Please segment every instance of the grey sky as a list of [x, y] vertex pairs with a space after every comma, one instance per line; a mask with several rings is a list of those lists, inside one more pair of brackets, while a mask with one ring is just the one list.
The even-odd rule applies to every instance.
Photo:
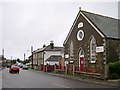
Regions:
[[[80, 7], [84, 10], [91, 12], [92, 12], [116, 18], [118, 17], [118, 3], [116, 2], [76, 2], [78, 1], [65, 2], [61, 1], [57, 2], [51, 1], [53, 2], [37, 2], [33, 0], [29, 0], [33, 2], [8, 2], [9, 1], [4, 2], [0, 2], [0, 29], [2, 33], [2, 39], [0, 38], [2, 45], [1, 47], [5, 49], [5, 55], [8, 59], [9, 58], [12, 56], [14, 58], [19, 58], [23, 59], [23, 55], [25, 52], [27, 57], [30, 53], [30, 47], [32, 46], [35, 48], [33, 49], [41, 48], [43, 45], [44, 44], [48, 45], [51, 39], [52, 40], [53, 40], [56, 46], [62, 46], [65, 39], [75, 19]], [[117, 1], [119, 0], [115, 0]]]

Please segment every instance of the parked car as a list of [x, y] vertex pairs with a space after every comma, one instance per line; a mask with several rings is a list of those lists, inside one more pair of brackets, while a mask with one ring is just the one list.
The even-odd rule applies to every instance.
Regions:
[[9, 69], [9, 73], [19, 73], [20, 70], [18, 66], [14, 65], [12, 65]]
[[22, 68], [23, 66], [23, 64], [20, 64], [19, 67]]
[[25, 65], [24, 66], [23, 64], [22, 69], [27, 70], [29, 69], [29, 66]]

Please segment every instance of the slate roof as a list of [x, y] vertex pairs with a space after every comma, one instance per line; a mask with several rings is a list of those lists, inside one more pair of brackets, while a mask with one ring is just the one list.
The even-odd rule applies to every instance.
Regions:
[[[81, 10], [82, 13], [96, 26], [107, 38], [111, 38], [120, 39], [120, 34], [119, 36], [120, 32], [119, 34], [120, 30], [120, 20], [113, 18], [112, 18], [105, 16], [100, 15], [88, 12]], [[119, 25], [119, 29], [118, 27]]]
[[52, 55], [45, 61], [59, 61], [57, 60], [63, 56], [60, 55]]
[[43, 50], [48, 51], [63, 51], [64, 48], [62, 47], [57, 47], [51, 48], [51, 46], [50, 45], [46, 46], [47, 47]]
[[51, 48], [49, 44], [48, 46], [41, 48], [38, 49], [33, 52], [35, 53], [45, 51], [61, 51], [63, 53], [64, 52], [64, 48], [62, 47], [57, 47]]

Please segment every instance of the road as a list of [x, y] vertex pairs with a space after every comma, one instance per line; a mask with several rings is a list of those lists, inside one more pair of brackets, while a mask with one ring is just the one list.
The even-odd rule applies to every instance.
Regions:
[[2, 89], [2, 69], [0, 69], [0, 90]]
[[69, 79], [57, 76], [50, 75], [43, 73], [45, 72], [40, 72], [33, 70], [22, 70], [22, 68], [19, 74], [11, 74], [8, 72], [8, 68], [4, 69], [3, 68], [2, 75], [2, 88], [73, 88], [71, 89], [76, 88], [112, 88], [112, 86], [101, 85], [88, 83], [87, 82], [83, 82], [78, 80]]

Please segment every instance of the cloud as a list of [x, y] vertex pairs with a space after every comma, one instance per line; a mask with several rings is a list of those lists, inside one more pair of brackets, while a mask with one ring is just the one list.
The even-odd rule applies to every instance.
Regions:
[[[34, 49], [41, 48], [43, 44], [44, 44], [48, 45], [51, 39], [52, 40], [54, 41], [56, 46], [62, 46], [65, 39], [74, 21], [79, 10], [79, 7], [82, 7], [83, 10], [86, 10], [97, 13], [100, 13], [104, 15], [110, 15], [114, 17], [116, 17], [116, 7], [115, 8], [116, 2], [115, 4], [101, 3], [95, 3], [77, 2], [79, 1], [73, 2], [66, 2], [68, 1], [62, 2], [64, 1], [58, 2], [36, 2], [36, 0], [33, 2], [32, 0], [28, 1], [26, 0], [23, 2], [22, 0], [18, 2], [17, 2], [13, 0], [13, 2], [8, 2], [8, 1], [0, 3], [0, 16], [3, 16], [1, 17], [0, 18], [0, 28], [2, 28], [2, 40], [3, 48], [5, 49], [5, 53], [6, 57], [10, 58], [11, 56], [16, 57], [23, 59], [23, 53], [29, 53], [25, 51], [31, 49], [29, 48], [33, 45]], [[109, 9], [110, 7], [111, 11], [115, 11], [114, 13], [111, 13]], [[103, 5], [104, 8], [100, 8], [102, 7], [99, 5]]]

